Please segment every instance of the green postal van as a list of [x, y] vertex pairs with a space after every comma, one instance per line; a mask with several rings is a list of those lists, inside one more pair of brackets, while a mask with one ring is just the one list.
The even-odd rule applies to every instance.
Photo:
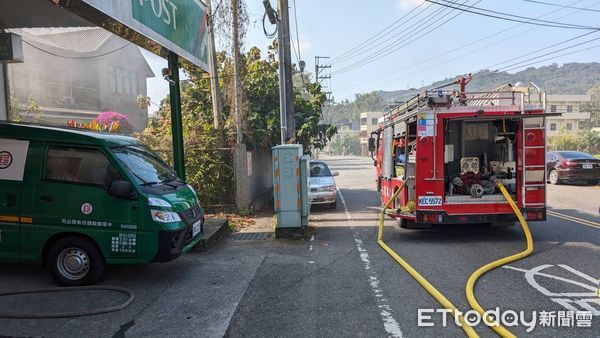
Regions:
[[0, 122], [0, 260], [43, 261], [54, 278], [61, 285], [81, 285], [93, 283], [101, 276], [106, 264], [126, 264], [170, 261], [191, 249], [203, 236], [204, 212], [192, 187], [179, 179], [171, 168], [147, 147], [134, 138], [105, 133], [45, 126]]

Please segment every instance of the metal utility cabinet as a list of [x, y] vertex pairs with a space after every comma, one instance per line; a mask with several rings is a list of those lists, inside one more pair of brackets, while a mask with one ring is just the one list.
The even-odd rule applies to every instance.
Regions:
[[308, 179], [309, 171], [308, 164], [309, 156], [303, 156], [303, 149], [302, 145], [294, 144], [288, 144], [277, 146], [272, 148], [274, 199], [274, 208], [277, 215], [277, 229], [288, 228], [300, 228], [308, 225], [308, 217], [310, 207], [308, 201]]

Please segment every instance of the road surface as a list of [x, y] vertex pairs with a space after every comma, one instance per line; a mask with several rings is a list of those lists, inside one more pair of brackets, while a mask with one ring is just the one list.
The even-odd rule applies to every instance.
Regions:
[[[311, 223], [316, 229], [312, 236], [299, 241], [266, 239], [252, 241], [226, 240], [207, 253], [193, 252], [169, 263], [140, 266], [111, 267], [102, 283], [131, 288], [137, 297], [126, 310], [110, 314], [69, 319], [9, 320], [0, 318], [0, 336], [129, 337], [175, 336], [180, 337], [283, 337], [368, 337], [465, 336], [450, 318], [444, 328], [441, 313], [431, 313], [430, 326], [418, 326], [418, 310], [439, 309], [438, 303], [375, 242], [379, 200], [375, 187], [372, 161], [363, 157], [328, 158], [331, 168], [340, 172], [337, 182], [340, 200], [337, 210], [318, 208], [312, 212]], [[529, 334], [524, 324], [509, 329], [518, 336], [600, 337], [600, 306], [597, 293], [600, 270], [600, 220], [596, 211], [600, 200], [600, 191], [595, 187], [558, 186], [549, 188], [549, 204], [554, 212], [547, 221], [530, 224], [536, 248], [532, 256], [484, 275], [476, 285], [476, 295], [483, 308], [523, 311], [527, 322], [532, 320], [532, 311], [553, 313], [554, 327], [544, 327], [539, 321]], [[387, 221], [384, 236], [386, 243], [411, 264], [461, 310], [470, 310], [465, 295], [465, 284], [472, 271], [486, 263], [522, 250], [525, 244], [520, 227], [492, 228], [481, 226], [453, 226], [421, 231], [398, 229], [393, 221]], [[85, 296], [75, 294], [59, 298], [6, 298], [0, 304], [0, 312], [5, 311], [7, 306], [29, 310], [63, 310], [119, 302], [118, 295], [94, 294]], [[53, 286], [50, 277], [36, 265], [1, 263], [0, 268], [0, 292]], [[559, 315], [568, 316], [566, 310], [595, 310], [590, 327], [558, 327], [560, 323], [574, 325], [568, 319], [558, 320]], [[481, 337], [497, 337], [491, 330], [479, 324], [475, 329]]]

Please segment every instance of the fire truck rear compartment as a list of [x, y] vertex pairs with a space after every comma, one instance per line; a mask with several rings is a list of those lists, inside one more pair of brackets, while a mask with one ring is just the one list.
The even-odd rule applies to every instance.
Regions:
[[518, 121], [507, 118], [499, 118], [497, 119], [476, 119], [446, 120], [444, 128], [445, 133], [444, 158], [445, 204], [454, 204], [506, 203], [505, 199], [493, 182], [496, 179], [500, 179], [514, 200], [516, 189], [516, 180], [515, 176], [517, 148], [516, 148]]

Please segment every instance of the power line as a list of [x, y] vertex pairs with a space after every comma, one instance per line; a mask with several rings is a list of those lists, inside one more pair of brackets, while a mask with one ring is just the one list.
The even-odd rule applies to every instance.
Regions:
[[[332, 58], [331, 62], [336, 63], [344, 61], [345, 57], [346, 56], [354, 52], [359, 50], [363, 50], [367, 48], [374, 42], [394, 31], [412, 19], [412, 18], [408, 19], [406, 22], [402, 22], [400, 25], [389, 31], [386, 31], [390, 28], [394, 26], [410, 15], [420, 7], [427, 3], [426, 2], [422, 2], [417, 6], [415, 7], [395, 21], [374, 35], [365, 40], [358, 44], [354, 47], [338, 56]], [[418, 13], [413, 16], [413, 19], [432, 5], [428, 3], [427, 6]], [[337, 60], [341, 58], [343, 60]]]
[[[428, 14], [429, 19], [424, 22], [422, 20], [418, 21], [418, 16], [430, 7], [429, 6], [414, 14], [394, 29], [394, 31], [414, 19], [417, 19], [417, 21], [407, 27], [402, 31], [393, 35], [387, 39], [373, 45], [366, 44], [365, 48], [361, 48], [334, 63], [346, 62], [347, 61], [357, 57], [366, 53], [376, 53], [384, 50], [393, 44], [405, 38], [420, 28], [426, 25], [426, 23], [435, 18], [440, 14], [448, 10], [444, 8], [436, 8], [433, 12]], [[344, 69], [351, 67], [365, 60], [364, 56], [363, 59], [343, 68]], [[397, 39], [391, 42], [389, 41], [393, 39]], [[389, 34], [385, 33], [382, 37]], [[376, 52], [373, 52], [374, 48]]]
[[[386, 77], [404, 70], [408, 70], [415, 66], [428, 62], [456, 51], [462, 51], [461, 55], [446, 61], [445, 62], [393, 80], [383, 83], [386, 84], [391, 83], [408, 77], [429, 69], [439, 67], [454, 60], [462, 58], [464, 54], [469, 52], [464, 51], [464, 48], [478, 43], [484, 41], [525, 24], [519, 23], [512, 26], [481, 38], [444, 52], [432, 57], [410, 65], [408, 66], [397, 69], [382, 76], [373, 78], [369, 80], [339, 89], [342, 91], [370, 82]], [[561, 5], [560, 8], [552, 10], [535, 18], [541, 18], [567, 8], [573, 8], [572, 5], [582, 2], [584, 0], [577, 0], [568, 5]], [[515, 34], [494, 43], [498, 43], [509, 39], [516, 36], [521, 35], [537, 28], [535, 27], [520, 33]], [[574, 14], [580, 10], [577, 10], [573, 12], [559, 17], [556, 19], [561, 19]], [[596, 2], [586, 8], [595, 6], [600, 2]], [[492, 44], [489, 44], [478, 49], [480, 50]], [[589, 33], [581, 35], [582, 36], [589, 35]]]
[[294, 13], [294, 17], [296, 34], [296, 39], [298, 58], [298, 64], [301, 60], [300, 43], [299, 38], [299, 34], [297, 16], [297, 11], [296, 2], [297, 1], [293, 0]]
[[[404, 70], [408, 70], [415, 66], [431, 61], [456, 51], [462, 51], [461, 55], [445, 62], [446, 63], [462, 58], [464, 53], [470, 53], [463, 50], [465, 48], [486, 40], [511, 30], [517, 27], [524, 25], [523, 23], [518, 23], [518, 24], [488, 35], [455, 48], [443, 52], [437, 55], [410, 65], [410, 66], [403, 67], [386, 73], [385, 75], [373, 78], [369, 80], [342, 88], [339, 90], [342, 91], [359, 86], [360, 85], [387, 77]], [[559, 11], [566, 8], [573, 8], [569, 5], [564, 5], [559, 8], [543, 14], [536, 18], [541, 18]], [[501, 42], [535, 29], [538, 27], [534, 27], [521, 33], [514, 34], [495, 43]], [[576, 11], [557, 18], [558, 20], [574, 14]], [[580, 0], [570, 3], [573, 5], [581, 2], [584, 0]], [[589, 6], [590, 7], [597, 5], [599, 1]], [[484, 48], [490, 46], [490, 43], [480, 48]], [[383, 83], [385, 84], [393, 82], [397, 79]], [[441, 66], [439, 63], [437, 66], [433, 66], [433, 68]]]
[[[586, 29], [591, 30], [598, 29], [598, 27], [583, 26], [566, 23], [560, 23], [549, 21], [530, 18], [506, 13], [484, 9], [472, 6], [463, 6], [465, 7], [475, 9], [483, 12], [478, 12], [474, 10], [470, 10], [465, 8], [457, 7], [450, 4], [445, 3], [441, 3], [433, 0], [425, 0], [425, 1], [442, 6], [459, 10], [470, 13], [493, 18], [510, 21], [524, 23], [526, 24], [544, 26], [557, 28], [576, 29]], [[500, 14], [499, 15], [487, 14], [484, 12]]]
[[[399, 43], [404, 43], [399, 46], [386, 50], [380, 50], [359, 61], [334, 73], [338, 74], [350, 71], [371, 63], [396, 51], [416, 41], [420, 38], [432, 32], [455, 18], [463, 13], [461, 10], [457, 14], [446, 20], [429, 30], [415, 37], [413, 35], [403, 39], [398, 39], [393, 42], [392, 45]], [[451, 10], [451, 11], [445, 14], [441, 17], [436, 20], [436, 22], [451, 14], [455, 10]], [[428, 21], [423, 22], [421, 26], [420, 26], [415, 29], [419, 29], [423, 26], [426, 25]], [[471, 0], [465, 0], [463, 4], [469, 1]], [[480, 0], [474, 3], [476, 4], [482, 1]], [[413, 39], [407, 42], [405, 41], [411, 38]], [[414, 29], [411, 33], [415, 31]]]
[[[595, 41], [600, 40], [600, 37], [592, 39], [577, 44], [566, 47], [518, 62], [513, 63], [492, 71], [488, 74], [476, 77], [478, 79], [490, 77], [495, 75], [500, 72], [506, 72], [533, 65], [557, 58], [577, 53], [599, 47], [600, 45], [597, 45], [575, 51], [528, 63], [527, 62], [542, 58], [563, 51], [570, 49]], [[484, 69], [488, 69], [500, 64], [506, 63], [516, 59], [522, 58], [559, 45], [567, 43], [592, 33], [588, 33], [571, 38], [531, 52], [522, 55], [515, 58], [508, 59], [505, 61], [488, 67], [484, 67]], [[594, 33], [599, 32], [595, 31]], [[419, 72], [414, 73], [418, 74]]]
[[528, 2], [541, 4], [551, 6], [558, 6], [564, 8], [568, 8], [586, 11], [595, 12], [600, 12], [600, 10], [571, 6], [567, 5], [567, 6], [551, 3], [542, 1], [530, 0], [521, 0], [527, 2]]

